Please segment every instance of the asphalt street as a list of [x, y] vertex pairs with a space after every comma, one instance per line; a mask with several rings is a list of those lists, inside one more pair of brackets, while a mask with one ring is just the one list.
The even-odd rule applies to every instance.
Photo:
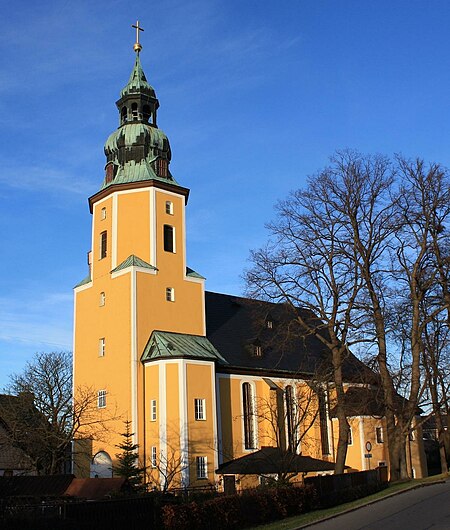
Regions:
[[399, 494], [320, 523], [310, 526], [311, 530], [404, 530], [423, 530], [427, 529], [438, 530], [450, 530], [450, 479], [443, 483], [426, 486]]

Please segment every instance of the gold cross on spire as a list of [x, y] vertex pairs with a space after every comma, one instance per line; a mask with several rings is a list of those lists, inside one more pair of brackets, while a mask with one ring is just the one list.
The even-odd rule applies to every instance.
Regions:
[[136, 24], [131, 26], [136, 29], [136, 42], [133, 47], [134, 51], [138, 53], [142, 50], [142, 46], [139, 41], [139, 33], [140, 31], [144, 31], [144, 29], [139, 26], [139, 21], [137, 21]]

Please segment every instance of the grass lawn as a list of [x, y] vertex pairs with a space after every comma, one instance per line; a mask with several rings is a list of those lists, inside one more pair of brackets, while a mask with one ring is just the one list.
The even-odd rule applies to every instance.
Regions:
[[423, 479], [417, 479], [394, 484], [379, 492], [357, 500], [327, 509], [314, 511], [298, 516], [288, 518], [265, 525], [257, 526], [258, 530], [293, 530], [298, 528], [341, 513], [383, 498], [395, 493], [408, 490], [419, 486], [441, 481], [448, 477], [444, 475], [437, 475]]

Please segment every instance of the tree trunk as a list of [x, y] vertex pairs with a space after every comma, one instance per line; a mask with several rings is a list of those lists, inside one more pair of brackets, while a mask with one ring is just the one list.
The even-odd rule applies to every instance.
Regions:
[[342, 377], [342, 355], [341, 348], [335, 347], [332, 351], [333, 366], [334, 372], [334, 379], [336, 391], [336, 398], [337, 400], [336, 409], [339, 426], [339, 433], [338, 444], [336, 453], [335, 474], [340, 474], [344, 473], [348, 445], [349, 425], [347, 420], [345, 407], [344, 404], [345, 395]]

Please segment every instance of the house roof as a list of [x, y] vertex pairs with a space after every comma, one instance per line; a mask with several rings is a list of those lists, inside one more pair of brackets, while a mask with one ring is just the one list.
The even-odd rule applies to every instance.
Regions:
[[158, 269], [135, 255], [131, 255], [127, 258], [111, 271], [113, 273], [117, 272], [131, 266], [133, 266], [150, 269], [151, 270], [157, 271]]
[[193, 358], [212, 361], [217, 361], [226, 365], [227, 362], [205, 336], [193, 335], [161, 331], [153, 331], [144, 350], [141, 360], [142, 362], [165, 358]]
[[300, 455], [274, 447], [264, 447], [260, 450], [230, 461], [220, 465], [216, 472], [219, 474], [263, 474], [314, 472], [334, 470], [335, 463]]
[[[252, 300], [240, 297], [210, 292], [205, 292], [207, 337], [229, 364], [229, 370], [236, 369], [249, 370], [259, 373], [289, 373], [289, 377], [319, 375], [331, 377], [332, 371], [330, 350], [316, 337], [304, 333], [290, 308], [286, 305]], [[343, 364], [343, 374], [346, 381], [360, 381], [364, 378], [374, 379], [374, 373], [348, 351]], [[311, 311], [298, 309], [303, 318], [321, 323]], [[261, 346], [262, 356], [253, 356], [253, 349], [255, 345]], [[272, 322], [272, 327], [268, 327], [267, 321]]]
[[[349, 387], [345, 394], [344, 405], [347, 416], [371, 416], [380, 417], [384, 416], [385, 408], [383, 401], [383, 393], [381, 388], [371, 387]], [[330, 411], [330, 417], [336, 417], [336, 407], [333, 407]]]
[[71, 497], [87, 499], [91, 500], [104, 498], [106, 496], [120, 491], [125, 487], [126, 479], [117, 477], [119, 478], [74, 478], [69, 485], [64, 494]]

